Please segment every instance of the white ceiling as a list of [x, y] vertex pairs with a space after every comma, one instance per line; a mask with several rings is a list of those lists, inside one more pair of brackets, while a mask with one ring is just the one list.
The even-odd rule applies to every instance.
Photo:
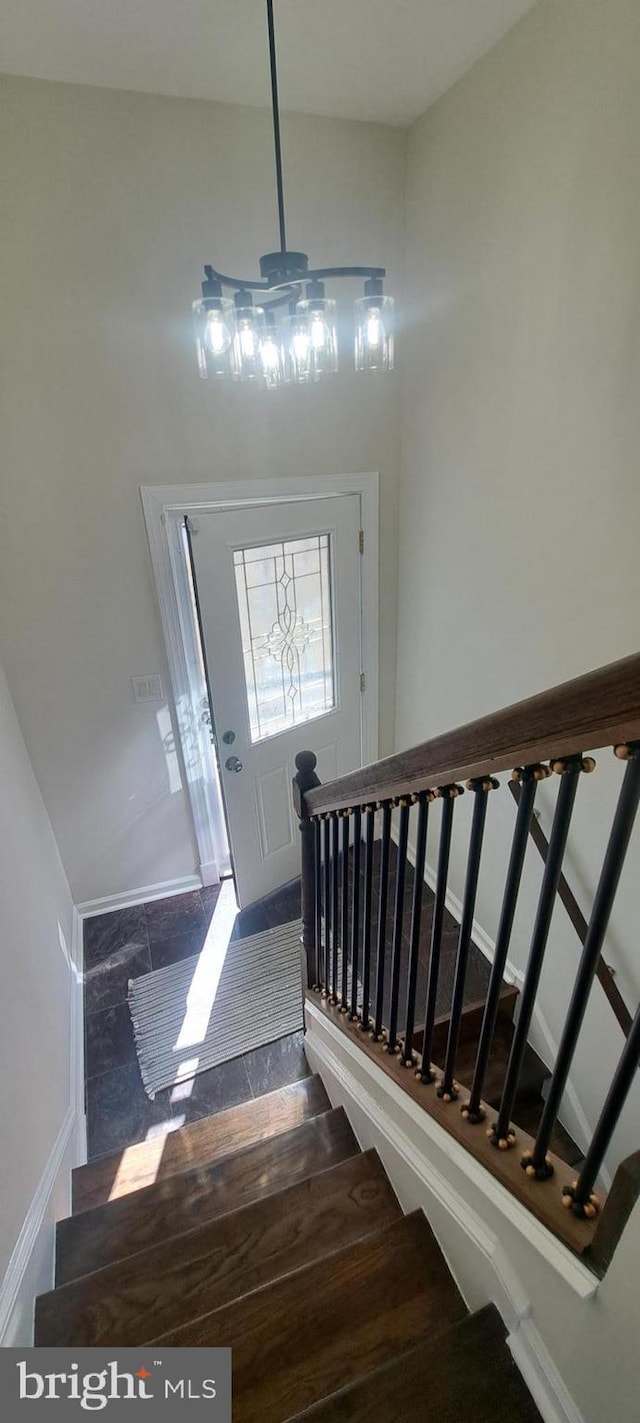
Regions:
[[[6, 73], [177, 96], [261, 105], [269, 102], [265, 0], [0, 0], [0, 68]], [[311, 113], [407, 125], [452, 84], [530, 8], [534, 0], [274, 0], [282, 108]]]

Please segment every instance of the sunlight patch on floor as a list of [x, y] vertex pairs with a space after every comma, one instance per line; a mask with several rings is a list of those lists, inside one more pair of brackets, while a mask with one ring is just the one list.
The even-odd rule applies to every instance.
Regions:
[[177, 1082], [171, 1093], [171, 1103], [183, 1101], [189, 1098], [193, 1090], [193, 1078], [198, 1069], [199, 1058], [196, 1052], [187, 1056], [187, 1050], [195, 1048], [205, 1040], [237, 913], [237, 905], [233, 880], [223, 880], [204, 944], [200, 953], [187, 997], [185, 1015], [173, 1051], [186, 1053], [177, 1069], [176, 1078], [182, 1078], [187, 1070], [190, 1080]]
[[[145, 1174], [149, 1172], [148, 1180], [145, 1179], [145, 1184], [151, 1184], [157, 1177], [165, 1148], [166, 1135], [174, 1128], [173, 1122], [169, 1121], [161, 1125], [157, 1123], [147, 1134], [145, 1144], [146, 1148], [155, 1147], [155, 1154], [149, 1150], [145, 1155]], [[117, 1198], [131, 1190], [128, 1169], [128, 1164], [131, 1159], [135, 1160], [135, 1156], [131, 1158], [131, 1153], [136, 1151], [136, 1143], [122, 1152], [117, 1171], [110, 1189], [109, 1200]], [[152, 1132], [159, 1134], [152, 1136]]]

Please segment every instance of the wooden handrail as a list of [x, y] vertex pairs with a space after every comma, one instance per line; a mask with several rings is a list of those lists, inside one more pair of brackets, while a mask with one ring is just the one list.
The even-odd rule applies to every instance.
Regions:
[[640, 654], [635, 654], [530, 698], [309, 791], [305, 795], [306, 812], [311, 815], [391, 799], [467, 779], [483, 777], [520, 766], [619, 743], [640, 741]]
[[[615, 1016], [625, 1036], [628, 1037], [632, 1022], [632, 1016], [626, 1005], [614, 978], [613, 972], [600, 955], [596, 975], [611, 1006]], [[560, 874], [558, 895], [582, 944], [585, 944], [588, 928], [587, 921], [564, 875]], [[529, 833], [545, 864], [549, 848], [549, 843], [538, 821], [534, 818], [530, 822]], [[518, 804], [521, 792], [520, 785], [510, 781], [509, 788]]]

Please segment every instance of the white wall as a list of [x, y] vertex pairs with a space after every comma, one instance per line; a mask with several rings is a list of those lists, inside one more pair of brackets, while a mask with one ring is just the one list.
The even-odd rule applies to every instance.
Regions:
[[[258, 110], [9, 78], [2, 81], [3, 261], [3, 475], [0, 572], [0, 610], [7, 674], [76, 903], [193, 873], [196, 856], [183, 790], [172, 791], [157, 710], [132, 703], [131, 675], [159, 670], [167, 678], [138, 491], [140, 484], [381, 470], [381, 750], [392, 750], [395, 664], [396, 512], [399, 454], [398, 374], [380, 382], [345, 373], [328, 386], [275, 393], [210, 388], [197, 378], [189, 314], [207, 260], [234, 272], [253, 272], [259, 254], [277, 244], [270, 116]], [[285, 115], [283, 125], [289, 246], [310, 248], [314, 261], [388, 265], [391, 286], [398, 290], [403, 212], [405, 133], [372, 125]]]
[[[632, 0], [541, 0], [516, 28], [414, 126], [409, 135], [407, 178], [407, 286], [416, 310], [405, 361], [399, 564], [397, 747], [405, 747], [638, 649], [640, 485], [638, 478], [640, 359], [640, 178], [637, 137], [640, 124], [640, 7]], [[585, 907], [599, 866], [621, 771], [607, 748], [599, 754], [599, 771], [581, 785], [568, 872]], [[593, 1123], [622, 1038], [596, 984], [593, 1011], [575, 1069], [587, 1123]], [[505, 789], [491, 797], [478, 919], [491, 936], [495, 931], [513, 818], [511, 799]], [[577, 938], [558, 907], [540, 999], [551, 1042], [558, 1042], [578, 953]], [[607, 949], [632, 1009], [640, 996], [637, 956], [636, 837]], [[511, 950], [517, 966], [525, 963], [540, 868], [534, 849]], [[472, 796], [465, 796], [456, 811], [453, 887], [460, 896]], [[613, 1156], [638, 1146], [640, 1109], [629, 1114]], [[543, 825], [548, 834], [555, 783], [542, 791]]]
[[77, 1036], [78, 990], [70, 956], [73, 950], [73, 911], [70, 894], [48, 818], [19, 729], [2, 669], [0, 668], [0, 937], [2, 988], [0, 996], [0, 1079], [3, 1085], [0, 1113], [0, 1344], [29, 1343], [34, 1292], [52, 1287], [53, 1219], [68, 1212], [70, 1171], [76, 1146], [76, 1070], [80, 1070]]

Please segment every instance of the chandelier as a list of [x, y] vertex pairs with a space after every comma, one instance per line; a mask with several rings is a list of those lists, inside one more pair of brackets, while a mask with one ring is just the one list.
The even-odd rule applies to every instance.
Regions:
[[200, 299], [192, 303], [199, 369], [202, 379], [231, 379], [273, 389], [288, 383], [306, 384], [338, 371], [337, 302], [325, 293], [325, 281], [344, 278], [363, 278], [363, 295], [354, 302], [354, 361], [356, 370], [391, 370], [394, 363], [394, 299], [384, 293], [385, 268], [354, 266], [310, 269], [306, 253], [287, 250], [273, 1], [266, 0], [280, 249], [262, 256], [259, 261], [261, 280], [225, 276], [207, 264]]

